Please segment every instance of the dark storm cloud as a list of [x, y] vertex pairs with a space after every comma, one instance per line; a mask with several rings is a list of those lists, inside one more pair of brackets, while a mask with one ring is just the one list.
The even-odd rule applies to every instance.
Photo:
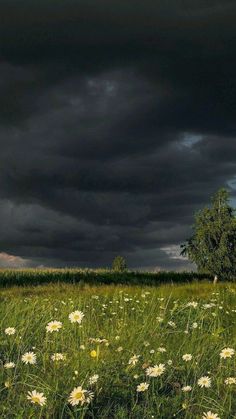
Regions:
[[181, 1], [157, 2], [77, 2], [70, 0], [56, 3], [40, 1], [33, 9], [31, 2], [1, 1], [0, 52], [0, 141], [1, 145], [0, 208], [1, 225], [0, 230], [0, 265], [9, 262], [9, 255], [14, 255], [22, 259], [10, 259], [12, 264], [45, 265], [108, 265], [117, 253], [125, 253], [131, 266], [144, 268], [157, 267], [176, 269], [190, 266], [178, 256], [178, 245], [189, 235], [193, 212], [209, 200], [209, 196], [221, 185], [232, 185], [236, 174], [235, 129], [236, 58], [234, 53], [236, 45], [235, 15], [236, 9], [234, 2], [204, 1], [191, 2], [190, 6]]

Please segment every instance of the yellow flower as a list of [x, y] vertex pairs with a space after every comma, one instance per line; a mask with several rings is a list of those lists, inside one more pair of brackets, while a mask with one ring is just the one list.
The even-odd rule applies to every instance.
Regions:
[[90, 353], [90, 355], [92, 358], [96, 358], [97, 356], [97, 351], [96, 350], [92, 350]]

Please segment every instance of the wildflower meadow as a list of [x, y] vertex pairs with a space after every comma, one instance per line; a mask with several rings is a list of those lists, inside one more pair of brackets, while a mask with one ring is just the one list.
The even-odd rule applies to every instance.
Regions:
[[54, 284], [50, 285], [1, 288], [0, 312], [0, 373], [0, 417], [23, 419], [35, 418], [61, 419], [65, 418], [138, 419], [164, 418], [229, 419], [236, 418], [236, 326], [236, 285], [229, 283], [214, 285], [208, 282], [197, 282], [192, 284], [152, 286]]

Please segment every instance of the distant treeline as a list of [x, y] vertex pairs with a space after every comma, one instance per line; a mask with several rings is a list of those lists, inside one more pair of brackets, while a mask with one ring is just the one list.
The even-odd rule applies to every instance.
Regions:
[[49, 283], [58, 283], [62, 282], [82, 285], [85, 284], [107, 284], [156, 285], [166, 283], [179, 283], [196, 281], [201, 280], [212, 280], [212, 276], [207, 274], [201, 274], [194, 272], [169, 272], [163, 271], [155, 273], [151, 272], [130, 271], [118, 272], [107, 269], [99, 269], [95, 270], [89, 269], [68, 269], [64, 268], [62, 269], [0, 269], [0, 287], [7, 287], [15, 285], [25, 286], [28, 285], [39, 285]]

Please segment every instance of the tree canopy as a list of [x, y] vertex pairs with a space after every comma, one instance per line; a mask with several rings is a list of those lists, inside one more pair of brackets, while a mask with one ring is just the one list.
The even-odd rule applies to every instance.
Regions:
[[127, 268], [127, 264], [125, 258], [122, 256], [116, 256], [113, 261], [112, 266], [112, 268], [114, 271], [121, 272], [125, 271]]
[[195, 223], [193, 227], [193, 234], [182, 247], [181, 255], [186, 255], [190, 261], [195, 263], [199, 272], [212, 274], [224, 279], [231, 279], [236, 278], [236, 219], [234, 215], [234, 210], [229, 203], [229, 194], [227, 190], [222, 188], [213, 196], [211, 205], [200, 210], [195, 216]]

